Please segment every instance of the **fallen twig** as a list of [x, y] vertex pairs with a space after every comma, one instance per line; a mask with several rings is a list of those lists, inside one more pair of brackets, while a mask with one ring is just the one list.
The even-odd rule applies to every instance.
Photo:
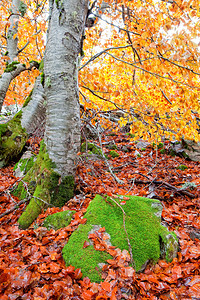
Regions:
[[146, 181], [135, 179], [135, 183], [142, 184], [148, 184], [153, 183], [158, 185], [162, 185], [167, 187], [175, 191], [175, 193], [178, 193], [189, 196], [191, 198], [195, 198], [195, 195], [191, 193], [185, 189], [180, 189], [176, 187], [171, 185], [171, 184], [163, 182], [164, 181], [155, 181], [157, 180], [149, 181], [151, 180]]
[[22, 200], [18, 203], [12, 208], [6, 211], [0, 215], [0, 218], [4, 217], [4, 216], [9, 214], [15, 210], [19, 208], [20, 205], [30, 200], [27, 198]]

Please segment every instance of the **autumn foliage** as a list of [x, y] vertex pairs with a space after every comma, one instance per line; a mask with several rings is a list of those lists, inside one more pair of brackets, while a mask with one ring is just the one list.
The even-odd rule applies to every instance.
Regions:
[[[94, 27], [86, 29], [83, 49], [84, 55], [80, 68], [80, 99], [85, 109], [95, 110], [95, 118], [101, 117], [99, 122], [103, 122], [102, 114], [108, 111], [122, 110], [123, 114], [120, 121], [120, 126], [131, 122], [131, 132], [135, 134], [135, 138], [141, 137], [152, 140], [160, 140], [161, 135], [171, 139], [172, 137], [199, 140], [196, 118], [199, 114], [199, 77], [200, 73], [198, 60], [199, 54], [199, 1], [136, 1], [111, 1], [107, 0], [108, 7], [104, 14], [99, 13], [99, 17]], [[19, 30], [17, 36], [19, 49], [24, 49], [19, 55], [18, 60], [28, 65], [31, 60], [41, 60], [44, 54], [47, 10], [47, 1], [31, 1], [26, 0], [27, 12], [19, 21]], [[21, 105], [31, 89], [38, 71], [24, 72], [12, 82], [5, 100], [5, 104], [17, 103]], [[1, 37], [1, 73], [4, 69], [6, 61], [10, 58], [6, 56], [6, 43], [5, 34], [9, 27], [10, 9], [10, 2], [3, 0], [0, 5], [1, 15], [0, 25]], [[98, 0], [96, 6], [101, 8], [102, 0]], [[104, 119], [104, 123], [108, 124], [108, 118]], [[97, 10], [93, 9], [94, 15]]]

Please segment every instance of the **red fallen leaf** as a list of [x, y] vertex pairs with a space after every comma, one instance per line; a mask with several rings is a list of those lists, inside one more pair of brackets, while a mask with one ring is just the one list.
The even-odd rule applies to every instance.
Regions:
[[75, 269], [75, 267], [70, 265], [70, 267], [69, 265], [66, 269], [66, 272], [69, 274], [73, 274]]
[[74, 277], [76, 279], [80, 279], [82, 276], [83, 275], [80, 268], [78, 268], [75, 270]]
[[28, 257], [31, 253], [31, 248], [32, 247], [28, 246], [23, 250], [22, 255], [24, 257]]
[[116, 279], [116, 274], [114, 270], [110, 269], [109, 269], [108, 273], [108, 277], [112, 279]]
[[98, 237], [94, 234], [92, 233], [90, 234], [89, 234], [88, 238], [91, 239], [96, 239]]
[[50, 256], [51, 260], [57, 260], [57, 256], [58, 256], [57, 252], [54, 252], [50, 253]]
[[199, 275], [195, 275], [187, 285], [192, 286], [195, 284], [200, 283], [200, 276]]
[[116, 285], [112, 291], [110, 300], [117, 300], [116, 296], [115, 295], [116, 291], [117, 293], [117, 287]]
[[158, 263], [160, 267], [166, 268], [168, 265], [169, 264], [165, 261], [161, 260], [160, 259]]
[[195, 284], [191, 287], [189, 289], [190, 296], [192, 296], [192, 298], [197, 297], [199, 297], [200, 293], [200, 283], [196, 283], [198, 284]]
[[50, 272], [55, 273], [53, 274], [59, 273], [60, 269], [61, 269], [59, 265], [54, 262], [51, 262], [50, 265]]
[[133, 277], [135, 273], [134, 269], [131, 267], [127, 267], [123, 268], [124, 272], [123, 272], [126, 277]]
[[88, 288], [92, 285], [92, 284], [89, 278], [87, 277], [83, 278], [83, 279], [80, 283], [83, 287], [87, 289]]
[[[0, 235], [5, 235], [9, 233], [5, 230], [1, 228], [0, 229]], [[6, 197], [6, 199], [7, 199], [7, 198]]]
[[81, 215], [82, 217], [82, 212], [80, 211], [78, 212], [76, 212], [73, 216], [75, 219], [76, 220], [80, 219]]
[[111, 290], [111, 284], [109, 282], [103, 281], [105, 282], [101, 282], [101, 285], [103, 289], [107, 292], [110, 292]]
[[115, 257], [117, 253], [116, 250], [108, 249], [108, 251], [107, 251], [111, 256]]
[[198, 247], [194, 245], [195, 246], [191, 246], [189, 249], [189, 252], [195, 256], [200, 256], [200, 247]]
[[115, 265], [116, 263], [116, 261], [111, 259], [108, 259], [107, 262], [111, 265]]
[[92, 291], [88, 290], [86, 291], [84, 291], [81, 296], [83, 296], [81, 297], [85, 300], [92, 300], [92, 297], [95, 295]]
[[43, 263], [39, 266], [38, 271], [41, 273], [48, 273], [49, 271], [49, 270], [46, 264], [44, 263]]
[[7, 283], [10, 281], [10, 277], [9, 274], [6, 273], [4, 272], [0, 274], [0, 283], [6, 284]]
[[98, 232], [101, 232], [99, 233], [104, 232], [105, 232], [105, 227], [103, 227], [99, 229]]
[[84, 241], [83, 249], [88, 248], [86, 247], [90, 246], [90, 243], [88, 241]]
[[79, 223], [81, 224], [85, 224], [87, 221], [87, 219], [85, 218], [82, 219], [81, 218]]
[[126, 203], [126, 201], [122, 201], [121, 203], [120, 201], [120, 205], [125, 205]]

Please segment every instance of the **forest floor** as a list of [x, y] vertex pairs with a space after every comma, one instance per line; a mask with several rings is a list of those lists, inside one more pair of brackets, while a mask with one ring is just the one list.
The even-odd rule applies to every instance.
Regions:
[[[27, 203], [18, 204], [20, 200], [12, 195], [12, 189], [20, 180], [13, 175], [13, 165], [0, 169], [0, 296], [0, 300], [8, 300], [33, 299], [37, 300], [50, 299], [81, 299], [88, 300], [96, 299], [100, 300], [107, 299], [115, 300], [122, 299], [163, 299], [184, 300], [189, 299], [200, 300], [200, 164], [177, 156], [173, 157], [167, 154], [163, 154], [151, 145], [143, 149], [137, 149], [137, 144], [130, 140], [126, 134], [120, 133], [114, 136], [108, 135], [102, 136], [102, 143], [105, 154], [110, 158], [108, 162], [113, 171], [113, 176], [105, 161], [89, 154], [79, 156], [79, 162], [76, 179], [76, 195], [62, 208], [49, 208], [41, 214], [28, 230], [19, 230], [17, 221]], [[100, 283], [91, 283], [88, 278], [82, 278], [81, 270], [71, 266], [65, 267], [61, 252], [69, 237], [82, 221], [83, 216], [90, 201], [94, 198], [95, 194], [122, 195], [133, 195], [149, 197], [159, 199], [163, 205], [162, 222], [175, 232], [179, 238], [180, 249], [177, 257], [170, 263], [161, 260], [154, 266], [149, 265], [143, 273], [135, 273], [134, 269], [127, 265], [125, 253], [118, 254], [110, 260], [103, 274], [105, 280]], [[42, 225], [44, 218], [53, 213], [74, 208], [77, 212], [70, 225], [57, 231], [53, 230], [48, 231]], [[37, 153], [39, 148], [39, 141], [31, 138], [27, 147]], [[105, 147], [111, 144], [117, 146], [118, 157], [111, 158], [109, 152], [113, 151]], [[170, 142], [164, 142], [164, 148], [166, 152], [170, 146]], [[116, 178], [123, 180], [123, 184], [117, 183]], [[183, 165], [188, 167], [179, 167]]]

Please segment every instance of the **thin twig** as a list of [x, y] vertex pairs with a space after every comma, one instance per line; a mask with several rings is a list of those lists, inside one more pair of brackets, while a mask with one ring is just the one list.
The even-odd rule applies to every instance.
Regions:
[[134, 263], [133, 258], [132, 249], [128, 235], [126, 228], [126, 223], [125, 225], [126, 218], [126, 214], [124, 210], [118, 202], [116, 201], [111, 197], [108, 198], [113, 201], [122, 211], [123, 215], [123, 225], [127, 240], [129, 248], [130, 255], [131, 259], [131, 264], [134, 269]]
[[30, 199], [27, 198], [22, 200], [18, 203], [12, 208], [8, 210], [0, 215], [0, 218], [4, 217], [4, 216], [9, 214], [15, 210], [19, 208], [20, 205], [28, 201]]
[[102, 155], [107, 166], [112, 176], [116, 181], [118, 184], [123, 184], [125, 183], [121, 180], [114, 174], [110, 165], [108, 162], [107, 158], [106, 158], [104, 153], [102, 144], [101, 139], [100, 133], [99, 130], [99, 125], [97, 128], [97, 132], [99, 140], [100, 146], [102, 153]]

